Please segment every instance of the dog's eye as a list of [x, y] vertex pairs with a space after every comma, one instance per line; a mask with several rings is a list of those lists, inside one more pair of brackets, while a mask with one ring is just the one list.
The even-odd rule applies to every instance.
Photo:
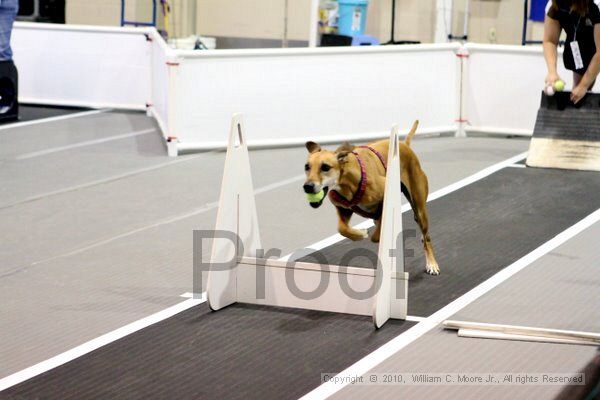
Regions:
[[321, 166], [321, 170], [324, 172], [326, 172], [330, 170], [331, 168], [331, 166], [327, 164], [322, 164]]
[[305, 166], [305, 171], [309, 171], [310, 169], [310, 167], [308, 163], [306, 163]]

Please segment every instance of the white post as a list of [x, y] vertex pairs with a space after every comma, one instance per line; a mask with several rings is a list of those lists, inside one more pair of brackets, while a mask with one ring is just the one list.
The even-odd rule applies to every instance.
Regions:
[[[207, 285], [207, 297], [209, 305], [212, 310], [220, 309], [236, 302], [237, 298], [236, 282], [238, 257], [247, 256], [256, 257], [256, 252], [261, 246], [248, 151], [246, 140], [243, 133], [243, 120], [241, 115], [235, 114], [232, 119], [223, 177], [215, 230], [217, 236], [213, 241]], [[219, 231], [224, 231], [237, 235], [236, 240], [218, 237]]]
[[[376, 328], [380, 328], [389, 318], [406, 318], [407, 293], [404, 286], [400, 289], [401, 293], [397, 293], [398, 286], [407, 284], [404, 274], [404, 261], [402, 243], [401, 183], [399, 142], [398, 133], [399, 129], [396, 124], [391, 130], [388, 154], [388, 162], [384, 197], [383, 212], [381, 222], [381, 232], [378, 252], [379, 264], [377, 268], [375, 281], [379, 288], [374, 297], [373, 321]], [[403, 279], [395, 279], [396, 287], [392, 289], [392, 276], [399, 276]], [[394, 297], [403, 297], [398, 300]]]
[[317, 47], [318, 33], [319, 9], [319, 0], [312, 0], [311, 3], [310, 16], [309, 21], [310, 25], [309, 30], [309, 47]]
[[452, 33], [453, 0], [436, 0], [436, 24], [434, 40], [435, 43], [443, 43], [448, 42], [448, 35]]
[[457, 52], [457, 63], [459, 64], [457, 82], [457, 102], [458, 106], [456, 123], [457, 121], [457, 130], [454, 137], [466, 137], [466, 127], [468, 124], [467, 106], [468, 104], [466, 99], [467, 97], [469, 82], [469, 52], [466, 46], [463, 44]]

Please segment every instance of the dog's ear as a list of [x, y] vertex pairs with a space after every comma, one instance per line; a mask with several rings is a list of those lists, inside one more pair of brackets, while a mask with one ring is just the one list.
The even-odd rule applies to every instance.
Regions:
[[348, 154], [352, 152], [355, 148], [356, 147], [348, 142], [344, 142], [341, 146], [336, 149], [336, 155], [339, 163], [342, 164], [346, 162]]
[[336, 153], [337, 159], [340, 164], [343, 164], [347, 162], [347, 156], [352, 152], [348, 151], [341, 151], [343, 152], [338, 152]]
[[345, 153], [352, 152], [355, 148], [356, 147], [352, 144], [346, 141], [336, 149], [336, 153], [338, 153], [347, 152]]
[[314, 142], [310, 141], [307, 141], [305, 145], [309, 153], [314, 153], [320, 151], [321, 151], [321, 149], [320, 145]]

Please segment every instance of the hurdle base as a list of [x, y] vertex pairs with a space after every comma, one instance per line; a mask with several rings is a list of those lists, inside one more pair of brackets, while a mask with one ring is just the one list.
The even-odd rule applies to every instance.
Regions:
[[[231, 286], [235, 293], [236, 302], [243, 303], [359, 315], [372, 316], [376, 291], [376, 273], [374, 269], [298, 262], [289, 263], [285, 261], [260, 259], [249, 257], [239, 258], [236, 268], [236, 286]], [[408, 272], [393, 272], [391, 278], [390, 305], [392, 319], [405, 319], [407, 314]]]

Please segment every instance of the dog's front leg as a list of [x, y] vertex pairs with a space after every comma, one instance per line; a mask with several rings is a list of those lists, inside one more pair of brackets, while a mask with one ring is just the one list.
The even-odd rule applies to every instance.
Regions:
[[372, 234], [371, 235], [371, 241], [377, 243], [380, 241], [381, 227], [381, 219], [376, 219], [378, 220], [374, 220], [375, 228]]
[[359, 230], [352, 228], [349, 224], [350, 219], [354, 211], [340, 207], [336, 207], [339, 219], [338, 224], [338, 232], [343, 236], [355, 241], [361, 240], [367, 238], [368, 234], [367, 230]]

